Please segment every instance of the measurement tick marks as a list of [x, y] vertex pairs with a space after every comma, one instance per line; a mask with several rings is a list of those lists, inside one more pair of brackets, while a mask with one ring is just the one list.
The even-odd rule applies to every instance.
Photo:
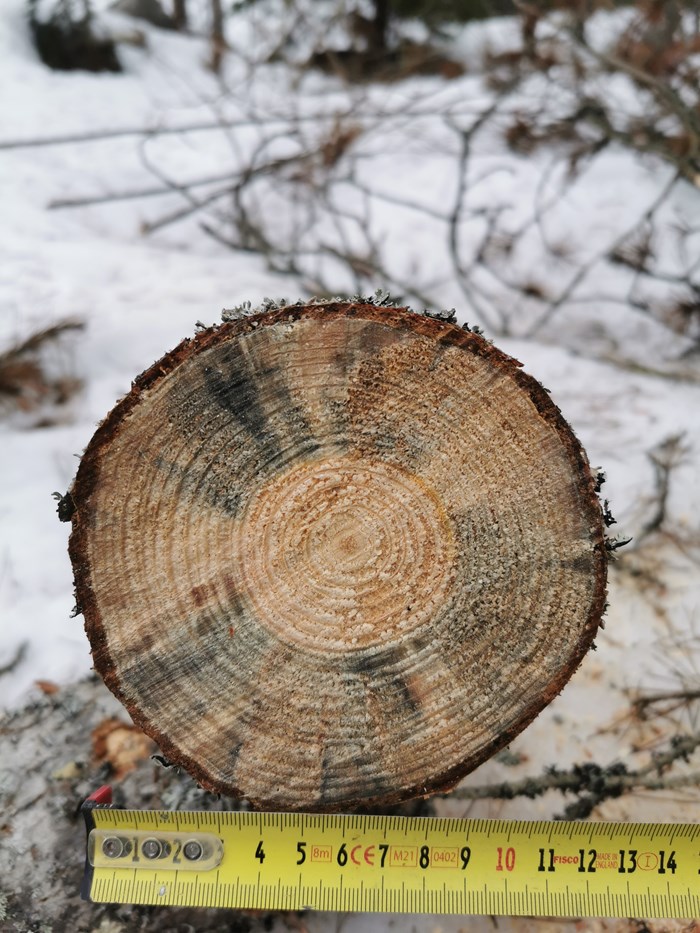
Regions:
[[700, 916], [698, 827], [680, 825], [563, 823], [354, 816], [317, 816], [308, 814], [178, 813], [92, 809], [89, 819], [88, 865], [82, 895], [99, 902], [300, 909], [457, 913], [504, 913], [541, 916]]

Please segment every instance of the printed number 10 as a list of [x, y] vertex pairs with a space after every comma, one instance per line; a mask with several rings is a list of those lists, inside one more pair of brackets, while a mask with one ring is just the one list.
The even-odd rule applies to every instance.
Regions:
[[515, 866], [515, 860], [516, 854], [514, 848], [510, 847], [505, 850], [505, 858], [502, 847], [497, 847], [497, 858], [496, 871], [503, 871], [505, 866], [505, 870], [512, 872]]

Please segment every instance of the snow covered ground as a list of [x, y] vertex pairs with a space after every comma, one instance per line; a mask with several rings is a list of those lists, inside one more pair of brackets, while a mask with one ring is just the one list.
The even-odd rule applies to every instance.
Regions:
[[[14, 707], [32, 696], [37, 679], [68, 683], [90, 671], [90, 656], [80, 617], [72, 618], [72, 576], [66, 550], [68, 528], [57, 521], [52, 491], [66, 492], [94, 427], [140, 372], [202, 323], [215, 323], [222, 308], [267, 297], [302, 297], [298, 279], [271, 273], [257, 254], [231, 251], [204, 234], [192, 216], [146, 237], [142, 228], [185, 203], [178, 193], [72, 209], [50, 209], [53, 201], [162, 184], [155, 170], [177, 179], [234, 171], [260, 139], [260, 127], [153, 137], [123, 136], [93, 142], [0, 150], [0, 352], [37, 329], [68, 318], [84, 321], [86, 330], [65, 335], [49, 364], [84, 380], [84, 390], [59, 409], [13, 413], [0, 423], [0, 669], [27, 646], [18, 663], [0, 677], [0, 707]], [[697, 534], [700, 509], [700, 382], [645, 374], [670, 348], [653, 324], [616, 317], [609, 339], [630, 347], [640, 366], [627, 369], [596, 359], [594, 312], [589, 318], [569, 319], [569, 348], [522, 337], [495, 341], [547, 386], [589, 453], [590, 461], [608, 472], [606, 490], [623, 533], [639, 537], [654, 514], [654, 469], [649, 453], [680, 433], [684, 454], [672, 472], [665, 524], [683, 547], [657, 534], [612, 570], [607, 627], [565, 691], [511, 747], [512, 754], [485, 764], [467, 783], [538, 774], [546, 764], [620, 760], [634, 766], [638, 749], [651, 749], [669, 735], [699, 726], [692, 705], [676, 718], [644, 723], [628, 717], [630, 691], [676, 689], [700, 678], [700, 577], [689, 542]], [[254, 107], [270, 116], [349, 109], [356, 93], [329, 79], [312, 76], [299, 83], [279, 64], [253, 70], [232, 55], [222, 84], [201, 66], [207, 55], [205, 42], [144, 27], [148, 47], [120, 46], [125, 72], [119, 75], [50, 72], [36, 58], [27, 31], [22, 0], [4, 0], [0, 7], [0, 142], [116, 128], [189, 124], [227, 116], [243, 119]], [[443, 205], [457, 184], [451, 139], [431, 136], [437, 127], [419, 118], [390, 121], [359, 139], [363, 180], [387, 196], [373, 205], [372, 222], [395, 282], [412, 273], [445, 306], [456, 306], [461, 320], [480, 321], [453, 280], [435, 224], [421, 222], [387, 197], [409, 193], [429, 206]], [[669, 169], [614, 148], [568, 193], [557, 234], [577, 238], [582, 248], [602, 230], [614, 227], [662, 186]], [[417, 94], [429, 108], [460, 99], [475, 102], [486, 93], [477, 73], [452, 82], [430, 79], [362, 91], [363, 103], [400, 113]], [[516, 215], [529, 209], [519, 201], [537, 183], [529, 160], [509, 156], [494, 138], [481, 141], [482, 168], [495, 172], [477, 198], [511, 200]], [[698, 791], [677, 791], [605, 803], [596, 813], [603, 818], [697, 820]], [[547, 817], [562, 809], [560, 800], [547, 797], [539, 801], [483, 802], [468, 809], [473, 815]], [[686, 217], [699, 216], [700, 192], [688, 189], [669, 209]], [[234, 41], [254, 55], [263, 33], [252, 16], [247, 36], [241, 21]], [[557, 276], [533, 245], [513, 262]], [[281, 159], [289, 145], [282, 135], [265, 145]], [[112, 15], [107, 20], [116, 30], [134, 29], [132, 21]], [[476, 42], [473, 29], [456, 43], [464, 55]], [[353, 918], [343, 930], [375, 928], [370, 920]], [[472, 234], [467, 223], [462, 233], [467, 252]], [[338, 288], [351, 287], [338, 269]], [[452, 804], [450, 812], [465, 813], [465, 804]], [[396, 143], [403, 147], [400, 159], [391, 155]]]

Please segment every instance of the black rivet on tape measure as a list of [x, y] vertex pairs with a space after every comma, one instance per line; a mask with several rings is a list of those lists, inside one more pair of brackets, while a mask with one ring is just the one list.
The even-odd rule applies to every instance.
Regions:
[[128, 848], [125, 844], [126, 841], [115, 836], [111, 836], [104, 839], [102, 845], [102, 851], [105, 857], [112, 859], [119, 858], [126, 854], [130, 851], [130, 846], [127, 842]]
[[190, 861], [196, 861], [202, 858], [203, 852], [203, 847], [197, 840], [190, 840], [183, 847], [183, 856]]
[[165, 845], [159, 840], [155, 838], [150, 838], [143, 841], [141, 845], [141, 853], [144, 858], [151, 860], [157, 859], [167, 854]]

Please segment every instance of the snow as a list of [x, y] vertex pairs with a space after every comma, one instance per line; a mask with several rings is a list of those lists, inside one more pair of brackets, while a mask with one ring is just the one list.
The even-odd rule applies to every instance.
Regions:
[[[375, 192], [369, 212], [343, 224], [342, 237], [361, 250], [368, 223], [393, 283], [411, 277], [442, 306], [456, 306], [460, 319], [488, 326], [514, 312], [513, 299], [492, 280], [477, 279], [491, 299], [473, 307], [455, 282], [445, 249], [445, 222], [394, 202], [409, 199], [445, 215], [458, 184], [455, 160], [460, 134], [432, 115], [451, 107], [463, 129], [489, 94], [475, 69], [485, 30], [492, 45], [507, 44], [512, 23], [471, 26], [455, 43], [470, 60], [473, 70], [455, 82], [416, 78], [400, 86], [349, 89], [319, 74], [297, 79], [279, 64], [250, 69], [243, 58], [231, 56], [221, 83], [204, 69], [206, 42], [138, 25], [148, 37], [148, 48], [120, 47], [124, 75], [49, 72], [36, 58], [28, 39], [22, 0], [4, 0], [0, 14], [0, 141], [144, 126], [178, 126], [221, 118], [244, 120], [255, 110], [273, 123], [146, 138], [127, 136], [96, 142], [0, 151], [0, 351], [40, 327], [68, 318], [83, 320], [88, 328], [70, 339], [69, 362], [86, 386], [65, 412], [44, 427], [31, 427], [31, 417], [0, 422], [0, 669], [27, 643], [27, 653], [13, 671], [0, 676], [0, 706], [14, 707], [32, 696], [36, 679], [68, 683], [90, 672], [90, 656], [80, 617], [71, 619], [72, 579], [66, 548], [68, 527], [57, 522], [52, 491], [66, 491], [95, 426], [125, 392], [135, 376], [195, 329], [196, 322], [214, 323], [222, 308], [270, 296], [296, 298], [305, 294], [297, 278], [270, 273], [260, 255], [228, 250], [204, 234], [193, 217], [143, 236], [141, 227], [184, 205], [177, 193], [68, 210], [50, 209], [51, 201], [159, 185], [148, 165], [173, 180], [234, 171], [258, 144], [267, 157], [284, 158], [303, 141], [322, 139], [333, 121], [296, 123], [294, 139], [284, 133], [285, 116], [381, 109], [394, 117], [366, 121], [354, 148], [356, 180]], [[629, 277], [625, 269], [595, 269], [580, 302], [531, 340], [514, 325], [515, 336], [495, 341], [547, 387], [596, 463], [608, 472], [606, 489], [623, 533], [638, 535], [652, 512], [654, 473], [648, 453], [670, 436], [683, 433], [687, 454], [674, 473], [668, 510], [670, 526], [690, 536], [700, 513], [700, 382], [652, 374], [685, 344], [595, 294], [625, 295]], [[679, 675], [696, 676], [687, 646], [697, 641], [700, 589], [697, 565], [668, 540], [651, 548], [649, 573], [662, 576], [660, 586], [612, 569], [608, 622], [596, 646], [564, 692], [512, 746], [530, 774], [553, 762], [628, 760], [639, 743], [651, 741], [642, 723], [616, 728], [633, 689], [677, 685]], [[569, 240], [580, 258], [595, 255], [603, 236], [626, 229], [661, 189], [670, 169], [612, 146], [566, 190], [560, 204], [542, 220], [546, 238]], [[543, 167], [556, 153], [514, 156], [491, 134], [475, 142], [476, 159], [469, 169], [471, 215], [459, 228], [465, 260], [478, 244], [484, 207], [502, 206], [512, 230], [528, 220]], [[604, 817], [696, 819], [697, 794], [652, 798], [628, 797], [600, 808]], [[546, 258], [535, 226], [512, 257], [511, 276], [528, 275], [562, 288], [572, 272]], [[559, 802], [548, 799], [537, 803], [479, 803], [470, 810], [474, 815], [552, 815]], [[281, 240], [298, 230], [290, 196], [260, 185], [258, 202], [278, 211]], [[234, 37], [251, 59], [269, 38], [269, 26], [250, 14]], [[668, 221], [697, 217], [700, 194], [688, 188], [667, 204]], [[328, 194], [338, 206], [357, 213], [358, 197], [340, 167]], [[339, 234], [326, 213], [302, 235], [311, 251], [323, 237], [337, 244]], [[476, 784], [526, 773], [492, 760], [467, 781]], [[354, 289], [346, 275], [326, 259], [308, 263], [307, 274], [336, 275], [337, 288]], [[105, 20], [114, 30], [132, 30], [135, 24], [112, 13]], [[631, 103], [629, 82], [609, 88], [625, 106]], [[540, 195], [544, 200], [563, 183], [563, 166]], [[613, 353], [636, 362], [626, 369], [603, 359]], [[533, 81], [526, 94], [538, 99], [552, 90]]]

